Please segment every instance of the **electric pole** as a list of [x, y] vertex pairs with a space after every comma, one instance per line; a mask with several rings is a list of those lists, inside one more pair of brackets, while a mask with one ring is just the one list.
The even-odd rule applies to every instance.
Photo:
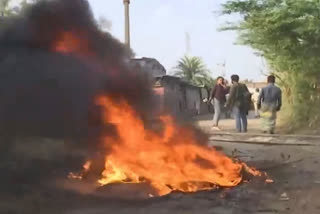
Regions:
[[185, 35], [186, 49], [186, 55], [190, 54], [191, 50], [191, 46], [190, 43], [191, 41], [189, 32], [186, 32]]
[[125, 19], [125, 44], [126, 44], [129, 49], [130, 47], [130, 25], [129, 8], [130, 0], [123, 0], [124, 5]]

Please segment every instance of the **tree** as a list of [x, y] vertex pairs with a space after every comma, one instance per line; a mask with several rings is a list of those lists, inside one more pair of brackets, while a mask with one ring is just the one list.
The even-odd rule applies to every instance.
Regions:
[[214, 79], [210, 76], [209, 71], [201, 58], [193, 56], [194, 57], [184, 56], [178, 61], [178, 65], [176, 66], [174, 71], [174, 75], [180, 77], [186, 81], [193, 85], [200, 86], [208, 88], [211, 88], [214, 83]]
[[10, 4], [11, 0], [0, 0], [0, 17], [3, 17], [15, 15], [19, 14], [20, 12], [25, 10], [25, 9], [29, 7], [33, 4], [40, 1], [42, 0], [32, 0], [26, 1], [28, 0], [23, 0], [21, 1], [19, 6], [13, 8], [9, 8], [9, 2]]
[[7, 16], [11, 14], [11, 10], [8, 8], [10, 0], [0, 0], [0, 17], [2, 17]]
[[232, 23], [223, 28], [223, 30], [237, 30], [239, 33], [239, 43], [250, 46], [259, 52], [267, 61], [272, 71], [278, 78], [285, 94], [286, 112], [285, 119], [292, 125], [316, 125], [320, 119], [319, 105], [320, 105], [320, 34], [320, 9], [319, 0], [298, 1], [294, 0], [232, 0], [223, 5], [223, 14], [237, 14], [242, 17], [241, 21], [237, 23]]

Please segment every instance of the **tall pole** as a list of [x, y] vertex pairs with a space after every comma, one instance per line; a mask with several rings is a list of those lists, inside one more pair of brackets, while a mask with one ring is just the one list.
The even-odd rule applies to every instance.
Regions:
[[130, 0], [123, 0], [125, 12], [125, 43], [130, 49], [130, 23], [129, 12], [129, 8]]

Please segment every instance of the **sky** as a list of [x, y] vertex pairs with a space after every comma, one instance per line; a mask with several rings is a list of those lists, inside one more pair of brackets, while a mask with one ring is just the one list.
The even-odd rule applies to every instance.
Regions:
[[[232, 74], [239, 74], [241, 79], [251, 79], [257, 81], [264, 81], [264, 75], [260, 72], [264, 70], [264, 63], [262, 63], [262, 59], [254, 55], [254, 51], [248, 47], [236, 45], [237, 33], [232, 31], [220, 32], [217, 30], [228, 20], [235, 20], [235, 17], [227, 17], [219, 16], [218, 13], [221, 9], [221, 4], [228, 0], [131, 0], [130, 9], [131, 47], [136, 54], [136, 57], [149, 57], [156, 58], [159, 62], [165, 66], [168, 74], [172, 73], [176, 65], [178, 60], [186, 54], [201, 57], [211, 72], [214, 78], [224, 73], [228, 79]], [[111, 28], [109, 32], [123, 43], [124, 39], [124, 13], [123, 0], [88, 0], [92, 9], [95, 18], [103, 17], [112, 22]], [[189, 36], [189, 45], [187, 45], [187, 33]], [[225, 69], [220, 65], [226, 63]]]

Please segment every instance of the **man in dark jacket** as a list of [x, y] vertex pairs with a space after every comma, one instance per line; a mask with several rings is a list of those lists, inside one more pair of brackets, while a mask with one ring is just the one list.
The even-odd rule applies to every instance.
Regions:
[[226, 107], [233, 110], [232, 111], [236, 122], [236, 128], [237, 132], [247, 132], [247, 116], [250, 106], [251, 95], [246, 85], [244, 84], [239, 83], [239, 76], [237, 75], [232, 75], [231, 77], [232, 85], [229, 96], [227, 100]]

